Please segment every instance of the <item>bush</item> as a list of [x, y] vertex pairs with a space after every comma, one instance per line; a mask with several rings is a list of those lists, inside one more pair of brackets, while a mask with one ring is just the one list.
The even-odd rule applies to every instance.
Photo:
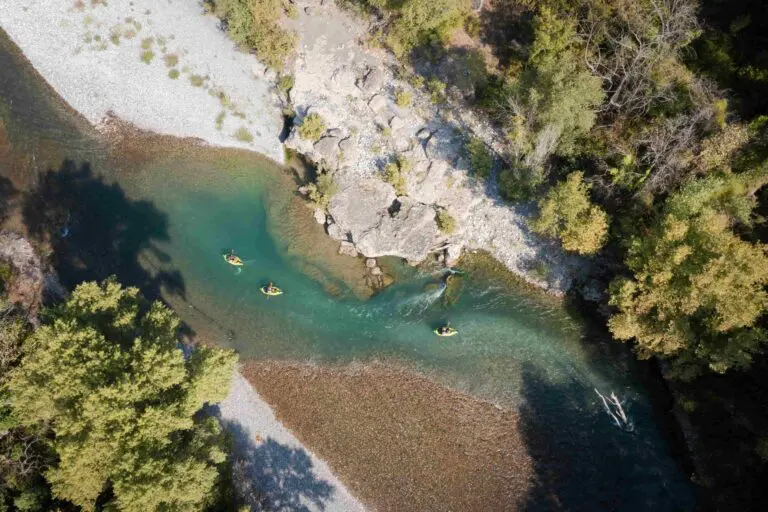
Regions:
[[431, 78], [427, 83], [427, 89], [429, 92], [432, 103], [436, 104], [440, 104], [446, 101], [445, 89], [446, 91], [446, 84], [435, 78]]
[[248, 129], [244, 127], [240, 127], [234, 134], [236, 139], [242, 142], [253, 142], [253, 136]]
[[436, 221], [439, 229], [446, 234], [450, 234], [454, 232], [456, 228], [456, 222], [454, 218], [444, 209], [438, 209], [436, 216]]
[[398, 106], [403, 108], [408, 107], [412, 104], [413, 100], [412, 94], [408, 91], [402, 88], [398, 88], [395, 92], [395, 102]]
[[150, 64], [154, 58], [155, 56], [154, 52], [151, 50], [145, 50], [141, 52], [140, 56], [140, 60], [146, 64]]
[[295, 80], [293, 75], [281, 75], [278, 81], [277, 86], [277, 90], [287, 93], [294, 87]]
[[407, 183], [397, 162], [389, 162], [384, 168], [384, 180], [393, 186], [398, 196], [407, 195]]
[[472, 137], [465, 147], [469, 156], [472, 172], [479, 178], [484, 179], [489, 176], [493, 165], [493, 155], [482, 140], [476, 137]]
[[307, 185], [308, 195], [311, 201], [318, 207], [326, 210], [331, 199], [338, 189], [338, 186], [333, 179], [333, 177], [330, 173], [320, 171], [317, 175], [315, 182]]
[[191, 84], [195, 87], [199, 87], [203, 86], [205, 79], [205, 78], [199, 75], [193, 74], [194, 75], [190, 75], [189, 80]]
[[180, 74], [181, 73], [177, 70], [179, 69], [170, 69], [168, 73], [169, 78], [174, 79], [174, 80], [179, 78]]
[[314, 142], [320, 139], [325, 132], [327, 128], [323, 119], [318, 113], [311, 113], [304, 118], [298, 129], [299, 136], [303, 139]]
[[237, 44], [254, 49], [258, 58], [272, 69], [281, 70], [288, 56], [294, 51], [297, 40], [295, 33], [281, 27], [279, 23], [281, 15], [284, 11], [282, 0], [209, 0], [213, 5], [213, 13], [226, 21], [229, 35]]
[[504, 169], [499, 174], [499, 182], [501, 195], [505, 199], [513, 202], [526, 201], [532, 199], [536, 194], [543, 181], [540, 173], [533, 171], [522, 169]]
[[[385, 7], [392, 14], [394, 19], [389, 26], [385, 40], [387, 45], [398, 57], [402, 57], [418, 46], [427, 45], [436, 42], [441, 43], [447, 41], [454, 29], [460, 27], [470, 10], [469, 0], [406, 0], [395, 7], [393, 3]], [[384, 8], [384, 3], [377, 5], [371, 2], [374, 7]]]
[[176, 67], [179, 61], [178, 56], [174, 54], [168, 54], [163, 57], [166, 66], [170, 68]]

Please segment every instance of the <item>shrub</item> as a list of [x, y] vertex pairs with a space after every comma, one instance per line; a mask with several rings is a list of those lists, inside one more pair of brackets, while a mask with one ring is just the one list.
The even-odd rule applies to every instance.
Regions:
[[323, 119], [318, 113], [311, 113], [305, 117], [298, 129], [299, 136], [303, 139], [314, 142], [320, 139], [327, 129]]
[[393, 14], [394, 19], [389, 26], [385, 40], [390, 49], [399, 57], [406, 55], [416, 47], [438, 42], [445, 42], [450, 36], [454, 29], [460, 26], [470, 9], [469, 0], [405, 0], [395, 8], [387, 6], [388, 10]]
[[226, 116], [226, 112], [222, 110], [218, 114], [215, 119], [215, 125], [217, 130], [221, 130], [222, 129], [224, 120]]
[[168, 76], [172, 79], [178, 79], [180, 75], [180, 72], [176, 69], [171, 69], [170, 71], [169, 69]]
[[195, 87], [199, 87], [203, 86], [205, 78], [199, 75], [193, 74], [194, 75], [190, 75], [189, 80], [191, 84]]
[[295, 80], [293, 75], [281, 75], [278, 81], [277, 86], [278, 90], [287, 93], [294, 87]]
[[446, 84], [435, 78], [431, 78], [427, 83], [427, 90], [429, 90], [431, 102], [435, 104], [440, 104], [446, 101], [445, 89], [446, 91]]
[[244, 127], [240, 127], [234, 134], [236, 139], [242, 142], [253, 142], [253, 136], [248, 129]]
[[543, 235], [559, 239], [566, 250], [576, 252], [580, 254], [594, 254], [603, 246], [608, 234], [608, 216], [602, 209], [591, 203], [589, 196], [589, 186], [583, 182], [583, 173], [579, 172], [570, 173], [566, 180], [554, 186], [539, 203], [539, 216], [530, 224], [533, 231]]
[[402, 88], [398, 88], [395, 92], [395, 102], [398, 106], [403, 108], [408, 107], [412, 104], [413, 100], [413, 96], [409, 91]]
[[397, 162], [389, 162], [384, 168], [384, 180], [393, 186], [398, 196], [407, 195], [407, 183]]
[[333, 179], [333, 177], [330, 173], [319, 171], [316, 178], [315, 182], [307, 185], [308, 194], [311, 201], [318, 207], [326, 210], [331, 199], [338, 189], [338, 186]]
[[170, 68], [176, 67], [178, 63], [179, 59], [177, 55], [173, 54], [168, 54], [163, 57], [166, 66]]
[[472, 172], [479, 178], [484, 179], [489, 176], [493, 163], [493, 155], [482, 140], [476, 137], [472, 137], [465, 147], [469, 156]]
[[254, 49], [258, 58], [268, 66], [274, 69], [281, 70], [286, 59], [295, 49], [297, 39], [295, 33], [281, 27], [279, 23], [283, 8], [282, 0], [209, 0], [214, 4], [213, 13], [226, 21], [229, 35], [237, 44]]
[[499, 174], [499, 179], [500, 191], [503, 198], [511, 202], [526, 201], [532, 199], [544, 180], [539, 172], [523, 169], [504, 169]]
[[142, 40], [141, 44], [141, 48], [145, 50], [147, 50], [151, 49], [154, 43], [154, 39], [152, 38], [146, 38]]
[[154, 58], [155, 56], [154, 52], [151, 50], [145, 50], [141, 52], [140, 56], [140, 60], [146, 64], [150, 64]]
[[439, 229], [446, 234], [450, 234], [454, 232], [456, 228], [456, 221], [446, 210], [441, 208], [437, 212], [436, 217], [436, 221]]

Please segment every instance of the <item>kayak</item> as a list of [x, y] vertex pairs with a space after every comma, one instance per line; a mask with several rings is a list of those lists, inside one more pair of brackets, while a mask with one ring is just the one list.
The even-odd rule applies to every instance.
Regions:
[[275, 296], [282, 295], [283, 291], [277, 287], [273, 286], [271, 290], [267, 290], [267, 286], [264, 286], [260, 288], [260, 290], [264, 295], [271, 296]]
[[226, 262], [234, 266], [242, 266], [243, 262], [240, 258], [236, 256], [232, 256], [225, 254], [224, 253], [223, 257]]
[[447, 331], [448, 332], [445, 332], [441, 333], [439, 329], [434, 329], [434, 333], [438, 336], [443, 337], [449, 337], [458, 334], [458, 330], [449, 327]]

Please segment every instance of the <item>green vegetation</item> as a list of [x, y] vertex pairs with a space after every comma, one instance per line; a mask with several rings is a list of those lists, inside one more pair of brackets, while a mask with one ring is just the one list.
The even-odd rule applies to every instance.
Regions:
[[169, 78], [173, 79], [175, 80], [179, 78], [180, 74], [179, 70], [177, 69], [170, 69], [168, 73]]
[[234, 137], [238, 140], [242, 142], [253, 142], [253, 136], [248, 129], [244, 127], [240, 127], [234, 134]]
[[305, 117], [298, 129], [299, 136], [303, 139], [314, 142], [320, 139], [327, 129], [324, 119], [318, 113], [311, 113]]
[[224, 438], [217, 420], [201, 412], [202, 406], [220, 401], [226, 395], [236, 358], [233, 352], [200, 347], [186, 360], [178, 344], [178, 317], [159, 302], [144, 303], [135, 288], [124, 288], [111, 279], [100, 284], [88, 282], [77, 287], [68, 300], [48, 311], [43, 325], [20, 342], [25, 330], [18, 318], [0, 327], [3, 358], [0, 378], [10, 409], [3, 410], [8, 433], [0, 443], [14, 443], [13, 458], [2, 463], [2, 474], [18, 510], [54, 510], [50, 495], [88, 511], [98, 508], [121, 510], [201, 510], [212, 503], [220, 471], [226, 459]]
[[148, 50], [152, 48], [154, 44], [154, 38], [149, 37], [151, 38], [146, 38], [141, 41], [141, 48], [145, 50]]
[[433, 78], [428, 81], [426, 85], [427, 89], [430, 94], [430, 98], [432, 103], [436, 104], [440, 104], [444, 103], [447, 99], [445, 93], [446, 88], [446, 84], [435, 78]]
[[471, 171], [479, 178], [484, 179], [489, 176], [493, 165], [493, 155], [483, 141], [473, 136], [466, 145], [466, 150], [470, 159]]
[[539, 201], [539, 216], [530, 224], [534, 232], [559, 239], [566, 250], [572, 251], [582, 254], [595, 254], [603, 245], [607, 237], [608, 227], [608, 218], [605, 212], [599, 207], [591, 203], [589, 196], [589, 186], [583, 182], [583, 173], [579, 172], [570, 173], [565, 182], [560, 183], [549, 190], [545, 197]]
[[398, 88], [395, 92], [395, 102], [398, 107], [405, 108], [411, 106], [413, 102], [413, 95], [407, 90], [402, 88]]
[[384, 166], [384, 181], [385, 181], [393, 186], [398, 196], [404, 196], [408, 194], [407, 185], [405, 174], [412, 169], [412, 163], [408, 160], [400, 155], [398, 155], [393, 163], [392, 161]]
[[221, 130], [223, 128], [223, 124], [224, 120], [226, 117], [226, 112], [222, 110], [217, 115], [215, 119], [215, 125], [217, 130]]
[[436, 221], [439, 229], [443, 232], [447, 234], [451, 234], [455, 231], [456, 227], [456, 221], [446, 210], [441, 208], [437, 210], [436, 217]]
[[154, 52], [151, 50], [145, 50], [141, 52], [140, 57], [141, 61], [145, 63], [146, 64], [150, 64], [153, 60], [155, 56]]
[[324, 210], [326, 210], [330, 201], [337, 191], [338, 187], [330, 173], [321, 169], [317, 173], [315, 181], [307, 185], [308, 196], [313, 203], [318, 207]]
[[178, 65], [179, 59], [177, 55], [173, 54], [166, 54], [163, 58], [164, 61], [166, 66], [170, 68], [174, 68]]
[[193, 74], [192, 73], [189, 77], [190, 84], [195, 87], [201, 87], [204, 85], [205, 81], [205, 77], [199, 75]]
[[254, 49], [259, 59], [273, 69], [281, 70], [286, 60], [294, 51], [297, 39], [294, 33], [283, 28], [279, 22], [283, 12], [291, 13], [290, 6], [282, 0], [208, 0], [214, 14], [226, 22], [229, 35], [237, 43], [245, 47]]
[[610, 319], [609, 326], [615, 337], [623, 340], [636, 339], [641, 356], [654, 355], [672, 360], [680, 376], [689, 378], [700, 373], [703, 367], [719, 373], [749, 367], [754, 353], [766, 342], [765, 332], [755, 324], [768, 306], [768, 246], [742, 240], [733, 230], [737, 222], [749, 226], [755, 201], [750, 192], [768, 181], [768, 173], [748, 173], [738, 176], [711, 176], [691, 183], [668, 199], [649, 230], [631, 240], [626, 263], [633, 277], [619, 277], [611, 284], [611, 303], [620, 311]]
[[283, 92], [287, 94], [294, 86], [295, 80], [293, 75], [281, 75], [278, 81], [277, 86], [278, 90]]

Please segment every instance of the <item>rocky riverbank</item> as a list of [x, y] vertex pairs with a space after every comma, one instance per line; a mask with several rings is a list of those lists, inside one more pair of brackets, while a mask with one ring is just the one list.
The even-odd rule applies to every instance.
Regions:
[[[448, 264], [454, 264], [464, 249], [483, 249], [530, 282], [558, 294], [566, 290], [585, 261], [566, 254], [554, 243], [539, 239], [528, 230], [526, 220], [532, 211], [530, 205], [511, 205], [503, 201], [492, 183], [473, 177], [465, 146], [469, 136], [479, 137], [491, 149], [500, 147], [500, 135], [463, 107], [432, 103], [428, 95], [393, 73], [394, 56], [382, 50], [364, 46], [365, 22], [325, 0], [297, 0], [298, 18], [289, 22], [299, 36], [298, 54], [290, 70], [295, 82], [289, 96], [297, 115], [286, 145], [331, 171], [338, 190], [329, 203], [325, 220], [328, 234], [341, 242], [344, 251], [351, 245], [365, 257], [393, 255], [418, 263], [433, 254], [444, 254]], [[399, 190], [383, 180], [383, 167], [398, 156], [411, 163], [401, 171], [406, 185]], [[326, 130], [318, 141], [302, 138], [297, 127], [313, 112], [325, 120]], [[440, 229], [437, 212], [447, 212], [455, 221], [455, 230]], [[396, 99], [405, 92], [412, 100], [407, 104]]]

